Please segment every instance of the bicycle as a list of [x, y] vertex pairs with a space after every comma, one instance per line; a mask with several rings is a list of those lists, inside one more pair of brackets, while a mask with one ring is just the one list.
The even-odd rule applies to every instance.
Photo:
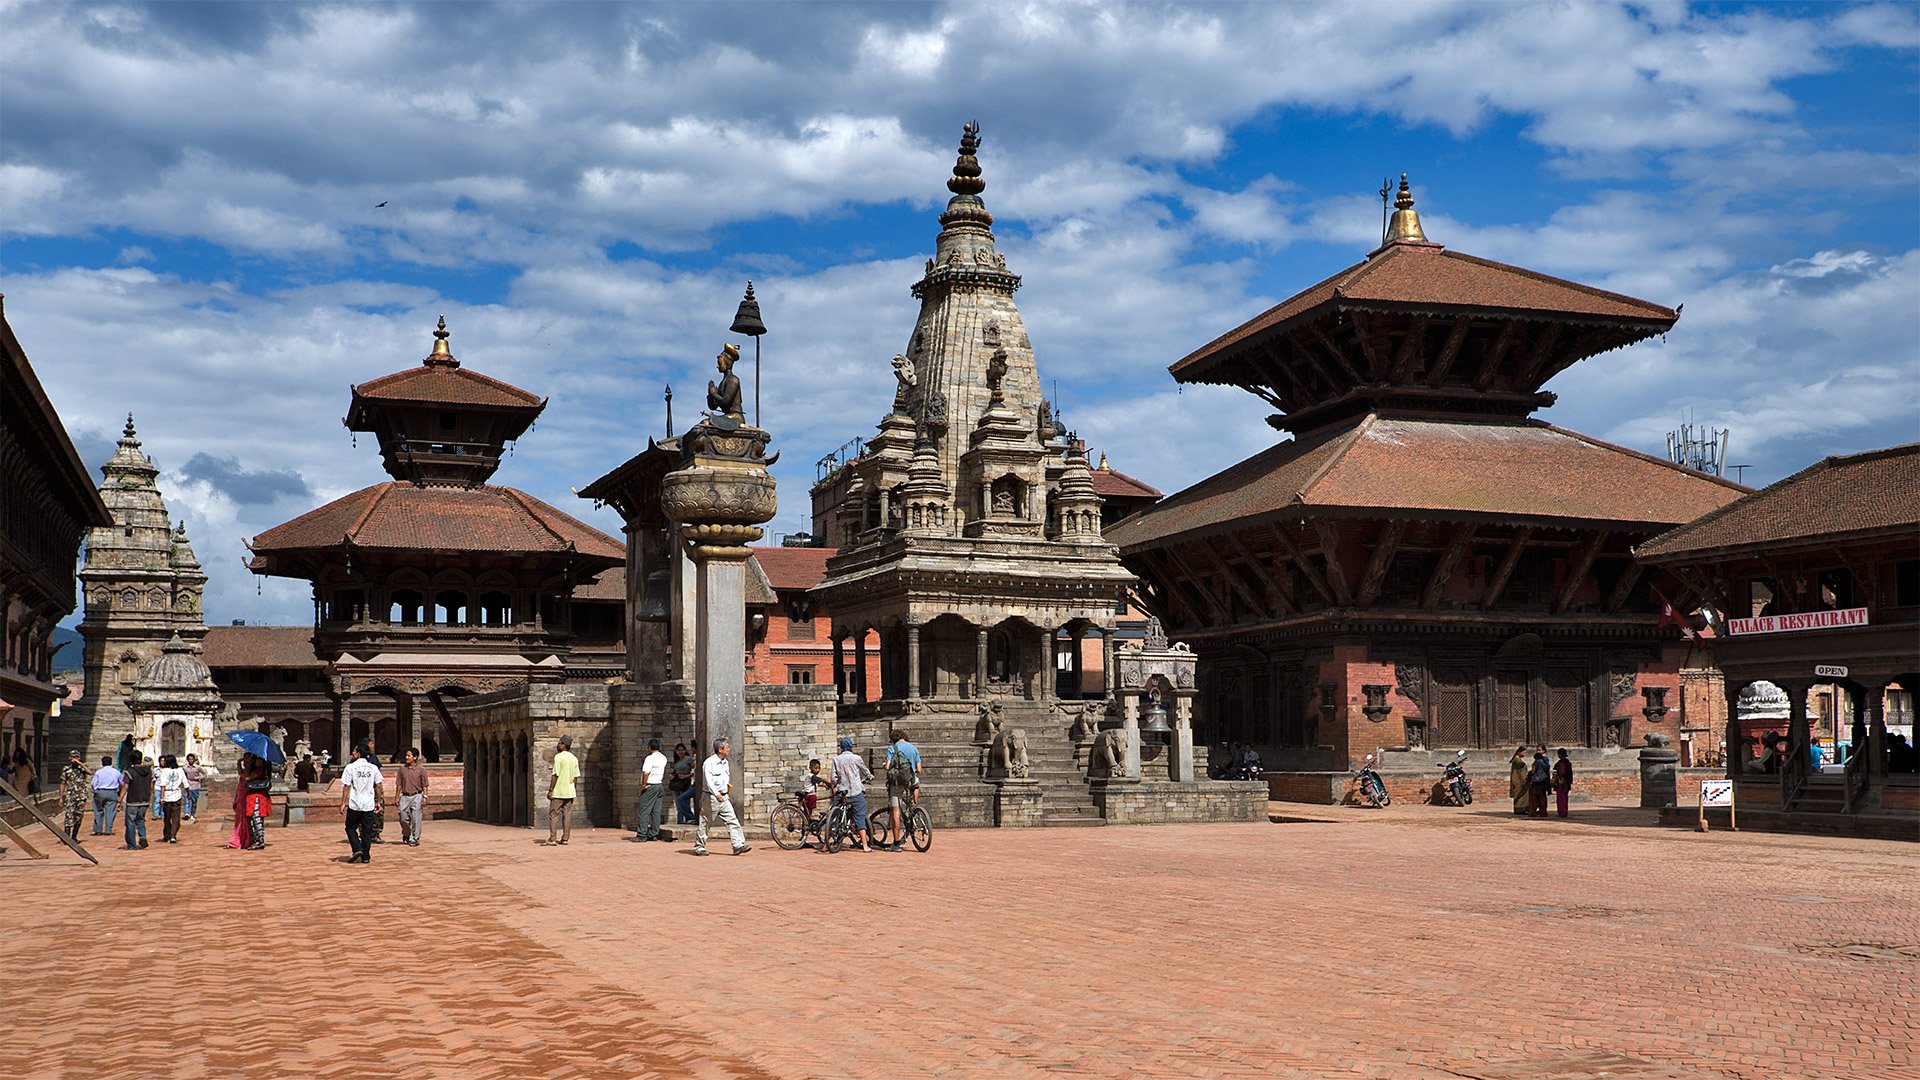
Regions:
[[[909, 839], [916, 851], [924, 853], [930, 848], [932, 839], [930, 817], [926, 810], [917, 803], [918, 791], [916, 787], [913, 795], [914, 805], [901, 811], [902, 823]], [[883, 846], [898, 840], [891, 835], [892, 817], [890, 810], [880, 810], [870, 814], [868, 829], [870, 840], [873, 844]]]
[[811, 836], [821, 847], [825, 846], [825, 827], [830, 815], [808, 814], [801, 800], [807, 791], [790, 792], [771, 812], [770, 830], [776, 846], [784, 850], [797, 850], [808, 845], [807, 837]]

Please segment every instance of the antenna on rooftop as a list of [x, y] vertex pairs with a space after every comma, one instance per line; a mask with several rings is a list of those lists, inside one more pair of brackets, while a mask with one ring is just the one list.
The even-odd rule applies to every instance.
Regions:
[[[1723, 479], [1727, 466], [1726, 452], [1730, 435], [1730, 429], [1719, 429], [1694, 423], [1690, 411], [1678, 428], [1667, 434], [1667, 447], [1669, 460], [1684, 467]], [[1742, 469], [1749, 466], [1735, 466]]]
[[1391, 177], [1383, 178], [1383, 184], [1378, 193], [1382, 201], [1381, 238], [1381, 244], [1385, 245], [1388, 232], [1392, 201], [1393, 189]]

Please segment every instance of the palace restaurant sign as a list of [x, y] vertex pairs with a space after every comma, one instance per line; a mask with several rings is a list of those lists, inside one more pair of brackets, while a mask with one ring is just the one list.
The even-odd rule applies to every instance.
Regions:
[[1737, 636], [1861, 626], [1868, 625], [1868, 609], [1861, 607], [1847, 609], [1804, 613], [1760, 616], [1754, 618], [1729, 620], [1727, 624], [1730, 635]]

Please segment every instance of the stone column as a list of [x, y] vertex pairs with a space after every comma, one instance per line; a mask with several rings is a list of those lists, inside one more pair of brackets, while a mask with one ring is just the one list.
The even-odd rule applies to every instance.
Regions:
[[1641, 784], [1640, 806], [1644, 808], [1658, 808], [1678, 805], [1677, 773], [1680, 755], [1678, 750], [1668, 746], [1646, 746], [1639, 750], [1639, 764]]
[[1142, 776], [1141, 734], [1139, 711], [1137, 707], [1123, 710], [1123, 730], [1126, 742], [1125, 761], [1125, 770], [1127, 778], [1137, 780]]
[[850, 678], [853, 688], [853, 699], [856, 704], [865, 703], [867, 699], [867, 656], [866, 645], [867, 629], [863, 627], [856, 631], [855, 642], [855, 666]]
[[1741, 760], [1740, 731], [1738, 717], [1738, 689], [1729, 681], [1723, 681], [1723, 688], [1726, 705], [1726, 718], [1723, 737], [1725, 744], [1723, 770], [1728, 779], [1737, 780], [1745, 769], [1745, 762]]
[[1782, 810], [1790, 810], [1810, 772], [1810, 731], [1807, 710], [1807, 696], [1811, 688], [1809, 682], [1796, 681], [1778, 683], [1789, 695], [1789, 723], [1786, 742], [1785, 758], [1778, 763]]
[[1889, 766], [1887, 755], [1889, 739], [1885, 723], [1885, 685], [1869, 686], [1866, 691], [1867, 721], [1867, 751], [1870, 755], [1867, 764], [1870, 780], [1867, 802], [1868, 808], [1879, 809], [1883, 804], [1883, 794], [1887, 781]]
[[1071, 654], [1070, 668], [1072, 683], [1072, 692], [1069, 696], [1071, 700], [1078, 700], [1083, 696], [1085, 667], [1084, 658], [1084, 641], [1087, 630], [1083, 624], [1070, 630]]
[[1174, 782], [1189, 783], [1195, 780], [1192, 722], [1194, 691], [1176, 691], [1173, 703], [1172, 728], [1169, 757], [1169, 776]]
[[987, 667], [990, 629], [983, 627], [977, 630], [976, 643], [976, 665], [974, 678], [973, 697], [978, 700], [984, 700], [987, 696], [988, 672]]
[[[751, 552], [746, 545], [763, 535], [758, 525], [772, 518], [777, 508], [774, 480], [766, 470], [766, 432], [747, 427], [722, 428], [705, 419], [682, 438], [683, 464], [663, 480], [662, 510], [679, 525], [697, 574], [697, 612], [693, 667], [696, 701], [696, 734], [708, 751], [723, 737], [731, 747], [732, 799], [743, 823], [750, 778], [746, 774], [744, 686], [745, 620], [744, 597], [745, 563]], [[860, 659], [864, 662], [864, 636]]]
[[350, 758], [352, 712], [351, 705], [352, 686], [350, 678], [340, 677], [335, 680], [335, 712], [337, 749], [333, 765], [336, 772], [344, 768]]
[[838, 629], [833, 629], [833, 654], [834, 678], [838, 704], [847, 704], [849, 697], [849, 682], [845, 665], [844, 637]]
[[1113, 696], [1116, 688], [1116, 663], [1115, 638], [1116, 628], [1112, 626], [1102, 627], [1103, 675], [1103, 696], [1110, 700]]
[[909, 621], [906, 625], [907, 681], [905, 696], [910, 699], [917, 699], [921, 697], [921, 663], [920, 622]]
[[418, 747], [421, 741], [418, 702], [413, 694], [403, 691], [395, 695], [397, 736], [400, 745], [392, 749], [392, 753], [403, 757], [407, 750]]
[[1036, 695], [1037, 700], [1044, 702], [1053, 700], [1056, 695], [1054, 683], [1057, 677], [1055, 650], [1055, 629], [1048, 627], [1043, 627], [1040, 632], [1040, 660], [1041, 670]]

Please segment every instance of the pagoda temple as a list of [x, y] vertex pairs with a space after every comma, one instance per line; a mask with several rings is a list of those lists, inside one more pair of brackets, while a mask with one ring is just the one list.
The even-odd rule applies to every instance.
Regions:
[[308, 731], [313, 746], [337, 745], [339, 758], [372, 728], [353, 718], [355, 695], [377, 694], [381, 711], [397, 714], [396, 744], [374, 748], [389, 755], [426, 741], [442, 754], [459, 753], [459, 731], [446, 707], [453, 698], [532, 681], [563, 681], [574, 635], [571, 601], [576, 589], [625, 561], [621, 543], [521, 490], [488, 484], [508, 444], [521, 436], [544, 409], [544, 399], [462, 366], [451, 353], [445, 319], [440, 319], [431, 354], [419, 365], [354, 386], [346, 427], [373, 435], [391, 480], [350, 494], [255, 537], [249, 566], [256, 574], [303, 579], [314, 584], [314, 653], [325, 663], [334, 705], [332, 731]]
[[1351, 266], [1206, 344], [1170, 367], [1178, 382], [1238, 386], [1276, 408], [1268, 423], [1292, 437], [1160, 502], [1109, 530], [1150, 607], [1200, 655], [1200, 738], [1251, 742], [1278, 772], [1302, 774], [1299, 791], [1276, 779], [1277, 795], [1326, 802], [1355, 759], [1381, 751], [1420, 774], [1438, 771], [1422, 751], [1461, 748], [1507, 753], [1520, 743], [1569, 747], [1595, 761], [1652, 733], [1676, 734], [1682, 646], [1659, 626], [1662, 592], [1679, 602], [1685, 587], [1634, 562], [1632, 546], [1738, 498], [1745, 488], [1533, 418], [1556, 397], [1541, 386], [1574, 362], [1669, 331], [1678, 312], [1656, 304], [1446, 249], [1425, 237], [1404, 175], [1382, 246]]

